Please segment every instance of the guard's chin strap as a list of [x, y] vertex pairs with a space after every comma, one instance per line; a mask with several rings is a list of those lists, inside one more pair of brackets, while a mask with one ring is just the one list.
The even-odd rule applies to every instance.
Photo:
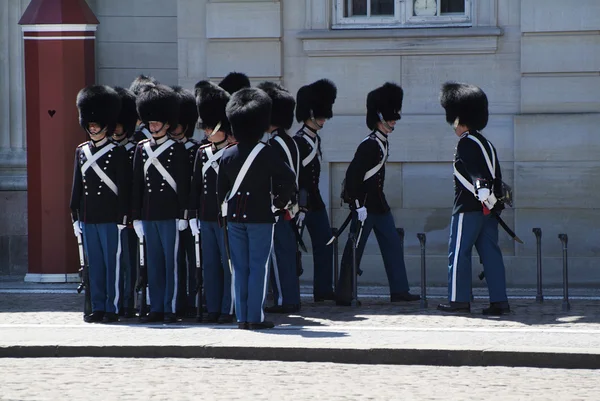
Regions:
[[219, 122], [213, 129], [212, 133], [209, 135], [208, 136], [209, 138], [213, 136], [218, 132], [221, 127], [221, 122]]
[[386, 129], [390, 130], [390, 132], [392, 132], [394, 131], [394, 127], [390, 126], [387, 122], [383, 117], [381, 113], [379, 112], [377, 113], [380, 121]]
[[311, 108], [310, 113], [310, 120], [317, 126], [319, 130], [323, 128], [323, 125], [319, 124], [315, 118], [313, 112]]
[[90, 132], [88, 127], [85, 127], [85, 130], [87, 134], [91, 137], [94, 135], [98, 135], [104, 132], [106, 132], [107, 128], [107, 126], [104, 126], [100, 131], [95, 134], [93, 134]]
[[162, 124], [160, 128], [158, 130], [154, 131], [150, 130], [150, 124], [145, 122], [143, 122], [145, 126], [145, 127], [151, 134], [155, 134], [163, 130], [163, 129], [166, 124], [167, 123], [162, 122]]

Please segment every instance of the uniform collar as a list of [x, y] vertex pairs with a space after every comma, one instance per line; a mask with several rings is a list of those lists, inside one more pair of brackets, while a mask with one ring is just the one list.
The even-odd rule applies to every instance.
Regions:
[[305, 134], [314, 139], [319, 137], [318, 135], [318, 131], [316, 131], [306, 125], [303, 125], [302, 129], [301, 129]]
[[163, 137], [156, 139], [154, 137], [151, 139], [152, 143], [156, 145], [160, 145], [167, 141], [169, 139], [168, 135], [165, 134]]
[[90, 143], [92, 147], [99, 148], [103, 146], [108, 143], [108, 137], [105, 136], [103, 139], [97, 142], [95, 142], [92, 140], [90, 140]]
[[383, 142], [386, 143], [388, 140], [388, 135], [382, 132], [377, 129], [372, 133]]
[[131, 142], [130, 141], [128, 137], [125, 137], [124, 139], [118, 142], [119, 147], [120, 146], [124, 146], [128, 144], [127, 143]]
[[217, 151], [226, 147], [229, 143], [226, 136], [226, 138], [224, 140], [218, 143], [211, 142], [211, 147]]
[[188, 138], [185, 136], [181, 137], [183, 138], [176, 140], [178, 139], [174, 139], [175, 141], [179, 143], [184, 144], [188, 141]]

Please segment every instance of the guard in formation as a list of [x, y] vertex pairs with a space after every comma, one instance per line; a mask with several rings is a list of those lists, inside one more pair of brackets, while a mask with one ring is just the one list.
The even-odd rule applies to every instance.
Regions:
[[[189, 227], [180, 233], [179, 249], [178, 254], [179, 275], [178, 302], [177, 311], [178, 315], [188, 317], [194, 317], [196, 314], [196, 261], [194, 235]], [[175, 141], [183, 145], [186, 151], [186, 156], [188, 163], [187, 179], [191, 180], [195, 158], [197, 151], [200, 146], [200, 142], [192, 138], [193, 137], [198, 118], [198, 113], [196, 105], [196, 100], [192, 92], [179, 86], [173, 86], [172, 88], [177, 96], [179, 103], [179, 116], [177, 126], [173, 129], [169, 130], [169, 136]]]
[[75, 153], [74, 174], [70, 205], [75, 236], [82, 236], [88, 258], [89, 272], [89, 287], [85, 291], [90, 291], [92, 306], [92, 313], [84, 317], [86, 322], [113, 322], [118, 320], [121, 292], [120, 280], [121, 252], [121, 234], [128, 221], [130, 173], [129, 162], [125, 149], [117, 145], [109, 139], [115, 129], [121, 107], [121, 99], [115, 90], [106, 86], [93, 86], [82, 89], [78, 94], [77, 103], [80, 125], [89, 136], [90, 140], [78, 146]]
[[[137, 244], [138, 240], [130, 220], [127, 225], [123, 230], [121, 234], [121, 247], [122, 251], [121, 262], [120, 290], [122, 295], [119, 311], [119, 315], [130, 318], [135, 316], [135, 285], [137, 277]], [[133, 161], [136, 145], [134, 141], [134, 136], [137, 119], [136, 101], [135, 96], [130, 90], [120, 87], [114, 88], [121, 98], [121, 108], [114, 133], [112, 135], [113, 141], [127, 152], [127, 174], [131, 176]]]
[[298, 210], [297, 199], [298, 175], [300, 168], [300, 154], [297, 144], [287, 132], [293, 124], [295, 104], [295, 99], [285, 88], [273, 82], [264, 82], [256, 86], [270, 97], [272, 104], [270, 125], [268, 131], [267, 144], [277, 151], [281, 159], [294, 173], [295, 185], [293, 196], [286, 208], [285, 213], [280, 216], [274, 227], [274, 236], [273, 247], [271, 251], [271, 280], [275, 304], [265, 310], [270, 313], [294, 313], [300, 311], [300, 293], [298, 265], [299, 261], [298, 240], [299, 234], [295, 219]]
[[239, 329], [263, 329], [273, 327], [273, 323], [264, 320], [264, 303], [267, 289], [269, 262], [272, 246], [274, 223], [284, 214], [286, 206], [293, 195], [295, 184], [295, 177], [293, 172], [282, 160], [274, 149], [259, 141], [270, 126], [272, 101], [265, 92], [256, 88], [245, 88], [234, 93], [227, 104], [226, 114], [237, 143], [226, 149], [221, 159], [218, 177], [218, 198], [222, 208], [222, 216], [225, 229], [225, 242], [229, 244], [235, 293], [235, 310]]
[[180, 273], [178, 259], [180, 232], [188, 227], [187, 217], [188, 197], [190, 181], [188, 153], [183, 145], [168, 137], [168, 130], [177, 128], [180, 109], [180, 104], [176, 93], [169, 87], [160, 84], [156, 85], [148, 84], [143, 87], [136, 101], [138, 114], [141, 120], [151, 133], [153, 139], [146, 139], [137, 144], [133, 166], [132, 205], [133, 226], [139, 238], [145, 237], [147, 253], [149, 298], [151, 307], [149, 315], [145, 317], [145, 321], [171, 323], [176, 321], [176, 315]]
[[231, 264], [225, 248], [224, 237], [224, 230], [219, 220], [220, 208], [217, 197], [217, 179], [220, 169], [220, 160], [227, 147], [232, 139], [230, 125], [225, 112], [227, 103], [230, 98], [230, 94], [222, 88], [208, 81], [200, 81], [195, 85], [196, 101], [201, 127], [205, 132], [208, 143], [199, 148], [195, 157], [190, 197], [190, 227], [194, 235], [202, 235], [201, 248], [202, 246], [204, 280], [207, 284], [205, 290], [207, 315], [204, 316], [204, 323], [229, 323], [233, 321], [234, 308]]
[[[372, 131], [360, 144], [346, 172], [342, 197], [349, 206], [353, 214], [350, 230], [355, 233], [357, 242], [356, 259], [359, 264], [369, 235], [373, 229], [380, 248], [389, 285], [392, 302], [415, 301], [421, 297], [409, 293], [409, 289], [402, 245], [392, 214], [384, 193], [385, 167], [389, 154], [389, 137], [401, 115], [403, 92], [401, 87], [393, 83], [387, 83], [368, 94], [366, 104], [367, 109], [366, 125]], [[337, 287], [337, 305], [349, 306], [352, 299], [352, 281], [353, 241], [349, 238], [344, 249], [339, 280]]]
[[298, 198], [299, 212], [297, 218], [297, 224], [302, 232], [305, 225], [311, 238], [314, 266], [313, 289], [314, 302], [319, 302], [327, 300], [335, 300], [335, 295], [333, 289], [333, 255], [331, 249], [327, 245], [332, 233], [326, 208], [319, 189], [322, 156], [320, 131], [328, 119], [332, 118], [333, 114], [332, 110], [337, 94], [337, 89], [333, 82], [324, 78], [299, 89], [296, 99], [296, 120], [304, 125], [293, 137], [299, 149], [301, 162], [298, 180], [299, 192]]
[[498, 241], [498, 217], [504, 207], [502, 200], [502, 177], [500, 165], [495, 147], [481, 133], [488, 123], [488, 100], [486, 94], [478, 87], [467, 84], [449, 82], [443, 85], [441, 93], [441, 105], [445, 110], [447, 122], [452, 125], [455, 134], [459, 137], [454, 160], [454, 177], [455, 197], [450, 229], [448, 283], [448, 303], [438, 305], [438, 310], [454, 313], [470, 313], [472, 267], [471, 263], [472, 249], [474, 245], [482, 260], [490, 297], [490, 307], [483, 310], [484, 315], [500, 315], [510, 312], [506, 291], [505, 267]]

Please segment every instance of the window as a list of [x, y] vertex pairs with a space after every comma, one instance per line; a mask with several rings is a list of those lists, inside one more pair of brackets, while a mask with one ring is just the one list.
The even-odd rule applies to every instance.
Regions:
[[471, 26], [471, 0], [333, 0], [336, 19], [333, 28], [395, 28], [459, 26]]

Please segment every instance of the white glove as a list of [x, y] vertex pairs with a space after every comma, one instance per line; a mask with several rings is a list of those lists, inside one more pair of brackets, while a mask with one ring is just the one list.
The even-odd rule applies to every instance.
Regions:
[[300, 211], [297, 215], [297, 223], [302, 223], [304, 221], [305, 217], [305, 213], [304, 211]]
[[189, 225], [193, 236], [199, 235], [200, 233], [200, 222], [195, 218], [189, 220]]
[[184, 219], [180, 219], [178, 220], [177, 221], [178, 229], [179, 231], [183, 231], [187, 229], [188, 227], [188, 221]]
[[358, 215], [358, 220], [362, 222], [363, 222], [366, 220], [367, 216], [367, 210], [364, 206], [356, 210]]
[[118, 231], [122, 231], [125, 227], [126, 229], [126, 225], [118, 224], [117, 225]]
[[490, 196], [490, 190], [487, 188], [481, 188], [477, 190], [477, 197], [480, 202], [485, 202]]
[[144, 236], [143, 225], [141, 220], [134, 220], [133, 222], [133, 226], [137, 236], [138, 236], [139, 239], [143, 239]]
[[82, 231], [81, 224], [79, 221], [75, 221], [73, 224], [74, 235], [77, 237], [78, 236], [82, 234]]

